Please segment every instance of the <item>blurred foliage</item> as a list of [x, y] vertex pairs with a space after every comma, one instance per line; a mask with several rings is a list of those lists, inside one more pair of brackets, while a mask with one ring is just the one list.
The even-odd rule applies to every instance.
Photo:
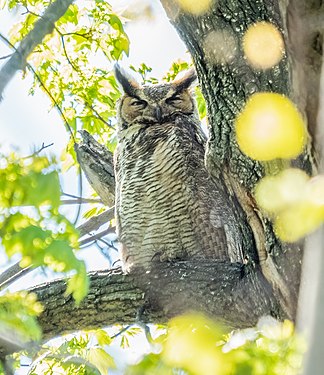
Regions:
[[255, 69], [266, 70], [278, 64], [283, 57], [285, 52], [284, 41], [281, 33], [275, 25], [269, 22], [261, 21], [253, 24], [248, 28], [244, 35], [242, 44], [245, 56], [251, 66], [253, 66]]
[[[55, 159], [39, 156], [38, 152], [27, 157], [22, 157], [13, 151], [10, 155], [0, 154], [0, 230], [1, 244], [6, 254], [9, 259], [17, 255], [21, 258], [20, 265], [24, 267], [31, 267], [47, 266], [56, 272], [73, 274], [67, 281], [67, 294], [72, 294], [78, 304], [88, 292], [88, 279], [84, 262], [77, 259], [74, 253], [78, 248], [78, 241], [79, 235], [73, 224], [59, 212], [60, 198], [59, 168]], [[36, 295], [23, 291], [14, 293], [7, 292], [0, 296], [0, 337], [6, 340], [15, 342], [18, 346], [30, 341], [41, 340], [41, 330], [37, 322], [37, 317], [42, 311], [42, 305], [36, 301]]]
[[58, 373], [69, 375], [75, 374], [94, 375], [100, 374], [103, 375], [109, 373], [109, 369], [115, 369], [116, 365], [112, 356], [108, 354], [109, 346], [116, 342], [116, 338], [120, 339], [120, 346], [127, 349], [128, 345], [124, 345], [126, 340], [143, 332], [142, 328], [136, 327], [128, 327], [114, 326], [118, 333], [111, 337], [106, 330], [101, 329], [85, 331], [76, 334], [65, 336], [59, 341], [54, 339], [41, 349], [38, 353], [30, 371], [29, 374], [39, 375], [43, 374], [54, 375]]
[[77, 374], [90, 375], [104, 375], [108, 373], [108, 370], [116, 367], [114, 360], [104, 349], [103, 347], [111, 344], [112, 340], [105, 330], [97, 330], [76, 334], [71, 337], [67, 337], [60, 341], [59, 345], [53, 343], [53, 345], [44, 346], [37, 356], [29, 372], [30, 375], [38, 375], [45, 374], [52, 375], [59, 373], [69, 375]]
[[[292, 101], [285, 96], [278, 93], [266, 92], [260, 92], [251, 95], [235, 120], [236, 140], [241, 150], [251, 158], [263, 162], [266, 175], [255, 187], [255, 197], [258, 204], [265, 214], [273, 220], [276, 235], [285, 242], [296, 242], [319, 227], [324, 222], [324, 176], [310, 177], [303, 171], [289, 166], [293, 165], [292, 160], [301, 156], [309, 142], [309, 137], [306, 124], [302, 115]], [[248, 63], [256, 70], [264, 70], [274, 68], [285, 55], [284, 44], [281, 32], [275, 25], [263, 21], [252, 24], [246, 32], [243, 38], [243, 49]]]
[[13, 152], [10, 156], [0, 155], [0, 232], [1, 242], [9, 259], [16, 254], [22, 255], [20, 265], [24, 267], [33, 266], [33, 267], [46, 266], [57, 272], [68, 272], [72, 271], [75, 273], [68, 281], [67, 293], [72, 294], [78, 304], [86, 294], [88, 289], [88, 280], [84, 262], [78, 260], [73, 251], [78, 249], [78, 239], [79, 235], [73, 224], [59, 212], [60, 200], [60, 187], [58, 173], [58, 166], [55, 160], [35, 154], [25, 158], [20, 157]]
[[35, 294], [22, 291], [21, 292], [9, 293], [0, 296], [0, 337], [7, 337], [17, 343], [21, 343], [22, 344], [32, 340], [37, 342], [41, 337], [41, 331], [38, 325], [36, 318], [43, 310], [42, 305], [38, 302]]
[[225, 375], [235, 374], [240, 375], [291, 375], [298, 374], [301, 368], [303, 354], [305, 350], [304, 341], [294, 333], [293, 325], [289, 320], [281, 323], [269, 317], [260, 319], [257, 327], [233, 332], [227, 335], [223, 328], [204, 316], [193, 314], [173, 318], [169, 323], [169, 329], [167, 334], [159, 336], [154, 342], [152, 353], [144, 355], [138, 363], [129, 367], [127, 371], [127, 375], [143, 375], [147, 374], [164, 375], [172, 374], [185, 375], [208, 375], [212, 374]]
[[289, 168], [274, 176], [269, 175], [263, 178], [257, 185], [255, 189], [255, 196], [259, 205], [265, 212], [270, 217], [274, 220], [274, 226], [277, 234], [283, 241], [292, 242], [298, 240], [316, 229], [324, 220], [324, 176], [321, 175], [311, 178], [302, 170], [295, 168]]
[[198, 16], [208, 12], [212, 6], [214, 1], [210, 0], [202, 0], [198, 1], [192, 0], [175, 0], [178, 4], [184, 11], [192, 14]]

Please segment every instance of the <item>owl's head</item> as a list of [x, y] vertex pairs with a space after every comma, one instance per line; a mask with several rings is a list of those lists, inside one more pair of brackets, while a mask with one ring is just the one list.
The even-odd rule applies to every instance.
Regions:
[[116, 66], [115, 71], [116, 78], [122, 87], [125, 95], [121, 98], [118, 111], [119, 125], [121, 129], [126, 129], [134, 124], [139, 125], [171, 123], [179, 116], [192, 116], [197, 117], [197, 112], [194, 100], [190, 91], [190, 87], [197, 78], [195, 71], [193, 69], [188, 71], [182, 78], [166, 84], [150, 85], [141, 86], [130, 76]]

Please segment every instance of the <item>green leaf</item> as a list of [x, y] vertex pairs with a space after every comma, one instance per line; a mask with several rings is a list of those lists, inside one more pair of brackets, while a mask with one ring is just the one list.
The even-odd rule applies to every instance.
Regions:
[[25, 195], [22, 200], [21, 204], [39, 206], [49, 204], [53, 207], [58, 208], [60, 204], [60, 186], [58, 174], [56, 171], [45, 174], [38, 173], [36, 174], [28, 174], [25, 178], [21, 178], [20, 184], [25, 190]]
[[116, 368], [115, 362], [113, 358], [106, 352], [101, 348], [95, 347], [89, 349], [87, 357], [87, 360], [96, 367], [100, 371], [101, 375], [106, 375], [108, 372], [109, 368]]
[[68, 241], [64, 240], [53, 240], [46, 249], [46, 253], [44, 257], [44, 263], [57, 272], [65, 272], [79, 267], [79, 261], [76, 257]]
[[58, 26], [63, 25], [61, 24], [69, 23], [69, 22], [75, 25], [77, 25], [79, 20], [79, 16], [78, 7], [74, 4], [72, 4], [68, 9], [64, 15], [65, 16], [61, 17], [57, 23]]
[[123, 26], [119, 18], [119, 17], [114, 14], [111, 14], [108, 23], [116, 30], [117, 30], [122, 33], [124, 32]]
[[75, 300], [77, 305], [79, 305], [83, 299], [87, 294], [89, 289], [89, 279], [86, 272], [85, 264], [82, 262], [79, 268], [77, 273], [70, 278], [68, 280], [66, 293], [65, 291], [66, 296], [67, 295], [72, 294], [72, 295]]
[[94, 334], [97, 340], [99, 345], [101, 346], [106, 345], [110, 345], [112, 341], [111, 337], [110, 336], [105, 330], [99, 329], [95, 331], [94, 330]]

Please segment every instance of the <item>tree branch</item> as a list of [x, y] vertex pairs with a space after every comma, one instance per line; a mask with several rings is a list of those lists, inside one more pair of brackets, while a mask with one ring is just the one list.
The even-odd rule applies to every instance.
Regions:
[[81, 198], [82, 197], [74, 199], [69, 199], [61, 200], [60, 204], [63, 205], [73, 205], [78, 204], [95, 203], [102, 203], [100, 199], [93, 199]]
[[73, 2], [73, 0], [57, 0], [49, 6], [45, 11], [42, 17], [36, 21], [34, 27], [22, 41], [10, 58], [4, 65], [0, 71], [0, 101], [1, 101], [4, 89], [18, 70], [23, 70], [25, 67], [27, 58], [37, 45], [41, 43], [45, 36], [53, 31], [56, 21], [62, 17]]
[[75, 149], [79, 163], [93, 189], [97, 192], [103, 202], [108, 206], [114, 205], [115, 185], [115, 181], [113, 161], [113, 154], [103, 145], [99, 143], [86, 131], [80, 131], [83, 138], [81, 143], [75, 145]]
[[85, 329], [104, 327], [115, 324], [131, 324], [135, 322], [139, 309], [143, 310], [142, 318], [145, 323], [151, 323], [165, 322], [173, 316], [189, 311], [199, 311], [233, 328], [240, 328], [254, 325], [260, 316], [269, 314], [277, 318], [284, 317], [269, 285], [258, 270], [251, 272], [248, 267], [241, 264], [206, 260], [196, 262], [159, 263], [155, 264], [150, 272], [143, 272], [139, 270], [133, 274], [125, 275], [118, 269], [92, 272], [89, 276], [91, 281], [89, 294], [78, 308], [71, 296], [65, 296], [66, 284], [65, 280], [58, 280], [40, 285], [29, 291], [36, 293], [39, 301], [44, 305], [44, 311], [39, 319], [46, 340], [64, 333]]

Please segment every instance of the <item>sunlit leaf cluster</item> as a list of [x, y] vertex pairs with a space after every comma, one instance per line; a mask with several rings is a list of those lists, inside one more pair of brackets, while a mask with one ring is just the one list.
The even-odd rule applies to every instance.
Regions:
[[108, 370], [116, 367], [114, 359], [105, 351], [104, 347], [111, 344], [112, 340], [106, 331], [100, 329], [76, 334], [71, 337], [66, 337], [58, 343], [53, 343], [44, 347], [38, 354], [36, 359], [33, 364], [30, 373], [35, 375], [46, 374], [50, 375], [60, 373], [68, 375], [78, 374], [89, 375], [106, 375]]
[[84, 262], [78, 260], [73, 251], [78, 248], [78, 232], [68, 219], [59, 212], [60, 198], [60, 186], [57, 165], [54, 160], [50, 160], [46, 157], [35, 155], [26, 158], [22, 158], [13, 153], [7, 157], [1, 154], [0, 163], [0, 232], [1, 242], [9, 259], [18, 253], [21, 257], [21, 267], [34, 266], [47, 266], [57, 272], [67, 272], [72, 271], [76, 272], [68, 282], [68, 292], [73, 294], [74, 298], [79, 302], [87, 292], [87, 278]]
[[204, 316], [193, 314], [175, 317], [169, 323], [168, 333], [158, 338], [155, 342], [152, 353], [146, 355], [135, 365], [129, 367], [127, 374], [132, 375], [139, 375], [152, 374], [159, 375], [178, 374], [199, 375], [216, 374], [220, 375], [243, 374], [265, 375], [269, 374], [278, 375], [284, 374], [291, 375], [298, 374], [301, 368], [303, 354], [305, 350], [304, 341], [294, 333], [293, 323], [287, 321], [280, 323], [272, 319], [261, 319], [257, 327], [226, 334], [223, 328]]
[[[74, 138], [78, 138], [77, 130], [84, 129], [97, 136], [104, 142], [108, 142], [114, 131], [115, 103], [120, 94], [112, 72], [112, 63], [129, 52], [129, 41], [124, 29], [123, 23], [120, 17], [112, 11], [111, 7], [107, 2], [98, 0], [73, 3], [63, 17], [56, 23], [53, 33], [47, 35], [43, 41], [28, 58], [28, 62], [34, 74], [34, 83], [31, 93], [39, 85], [50, 98], [53, 104], [59, 112], [67, 129]], [[11, 1], [7, 4], [11, 9], [19, 7], [25, 9], [22, 21], [15, 25], [10, 33], [10, 42], [15, 45], [30, 31], [36, 21], [40, 19], [45, 8], [49, 5], [49, 1]], [[70, 165], [76, 161], [71, 142], [68, 151], [74, 158]]]

